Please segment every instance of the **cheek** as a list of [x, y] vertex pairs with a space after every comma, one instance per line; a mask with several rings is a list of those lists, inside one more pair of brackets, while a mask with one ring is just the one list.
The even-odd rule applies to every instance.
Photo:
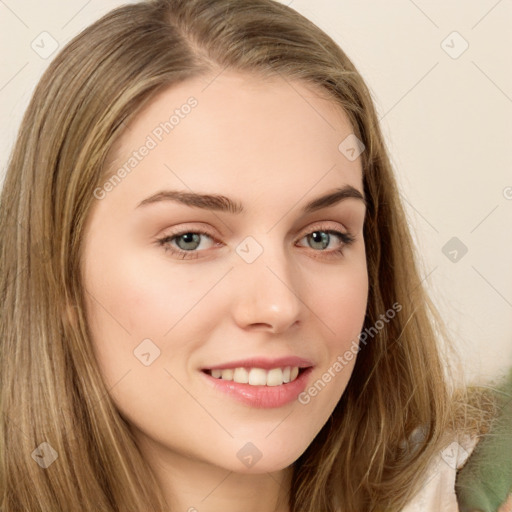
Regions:
[[[162, 410], [163, 405], [177, 400], [185, 416], [188, 407], [193, 408], [194, 404], [183, 398], [185, 394], [169, 374], [168, 369], [173, 375], [194, 343], [180, 343], [184, 339], [189, 339], [186, 332], [189, 318], [195, 317], [194, 306], [207, 289], [208, 282], [204, 284], [204, 290], [188, 286], [189, 274], [178, 266], [171, 274], [168, 269], [163, 277], [164, 266], [141, 261], [141, 258], [132, 257], [125, 252], [123, 256], [104, 264], [85, 266], [84, 279], [87, 284], [86, 303], [86, 317], [91, 330], [93, 349], [105, 384], [120, 413], [131, 423], [142, 428], [145, 421], [149, 424], [172, 423], [172, 414]], [[149, 353], [149, 364], [145, 365], [144, 356]], [[177, 375], [179, 382], [185, 381], [182, 375]], [[177, 361], [173, 367], [171, 361]]]
[[[155, 337], [162, 338], [187, 312], [198, 300], [201, 291], [189, 286], [188, 274], [179, 268], [170, 274], [168, 269], [130, 257], [125, 257], [100, 267], [92, 267], [86, 276], [89, 302], [94, 313], [96, 325], [116, 331], [121, 339], [128, 336], [133, 340]], [[166, 270], [165, 276], [161, 271]]]
[[317, 405], [329, 409], [333, 408], [343, 393], [353, 370], [359, 349], [359, 336], [363, 327], [367, 307], [368, 285], [368, 277], [365, 259], [361, 258], [357, 264], [350, 265], [331, 276], [329, 283], [324, 293], [316, 293], [316, 310], [324, 327], [325, 358], [317, 376], [321, 382], [311, 392], [309, 399], [327, 387], [329, 392], [321, 393]]
[[367, 287], [363, 284], [351, 291], [347, 290], [342, 290], [337, 297], [334, 297], [330, 303], [332, 309], [330, 309], [331, 313], [330, 324], [333, 331], [338, 342], [338, 348], [341, 349], [345, 347], [348, 341], [358, 340], [359, 334], [362, 328], [365, 316], [367, 304]]
[[[103, 253], [101, 258], [86, 260], [91, 263], [85, 265], [83, 274], [86, 291], [85, 296], [87, 321], [91, 329], [92, 341], [95, 354], [108, 387], [113, 386], [126, 372], [130, 372], [129, 380], [138, 377], [138, 373], [162, 367], [166, 353], [166, 334], [176, 326], [176, 331], [181, 325], [180, 319], [187, 318], [187, 313], [198, 299], [199, 290], [190, 289], [187, 285], [187, 278], [182, 269], [178, 269], [169, 276], [168, 272], [164, 279], [161, 266], [155, 265], [130, 255], [130, 251], [117, 251], [117, 258], [112, 258]], [[137, 358], [138, 351], [144, 348], [149, 348], [151, 358], [157, 357], [148, 369]], [[90, 254], [95, 254], [92, 246]]]
[[[130, 372], [123, 385], [127, 386], [129, 381], [137, 380], [139, 393], [144, 386], [162, 388], [169, 387], [169, 375], [164, 370], [184, 375], [191, 353], [200, 348], [225, 313], [225, 305], [216, 293], [209, 293], [226, 271], [225, 267], [200, 271], [187, 264], [168, 263], [165, 255], [154, 254], [141, 255], [139, 251], [117, 249], [116, 258], [108, 258], [106, 253], [84, 268], [84, 280], [88, 293], [86, 293], [87, 319], [91, 329], [93, 347], [102, 373], [109, 388], [115, 385], [126, 373]], [[147, 368], [137, 356], [148, 353], [153, 361]], [[92, 255], [105, 250], [106, 244], [89, 248]], [[157, 373], [162, 379], [159, 385], [150, 381]]]
[[353, 265], [333, 274], [329, 280], [329, 285], [323, 294], [318, 289], [314, 295], [315, 301], [314, 311], [318, 313], [319, 320], [318, 324], [323, 326], [322, 331], [326, 333], [323, 339], [323, 357], [321, 366], [317, 370], [309, 385], [302, 394], [298, 396], [298, 401], [308, 414], [310, 431], [318, 432], [335, 407], [345, 390], [353, 370], [357, 358], [359, 343], [359, 335], [363, 326], [367, 305], [368, 283], [366, 264], [361, 259], [359, 264]]
[[329, 334], [330, 346], [331, 350], [344, 351], [353, 341], [357, 341], [363, 325], [367, 307], [368, 279], [366, 265], [362, 263], [342, 270], [331, 278], [322, 293], [316, 292], [315, 309]]

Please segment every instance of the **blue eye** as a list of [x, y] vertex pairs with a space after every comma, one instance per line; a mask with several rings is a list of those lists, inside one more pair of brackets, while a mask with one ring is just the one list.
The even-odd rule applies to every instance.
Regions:
[[[179, 248], [187, 251], [196, 249], [199, 244], [200, 246], [200, 238], [205, 235], [192, 232], [189, 233], [185, 233], [181, 235], [174, 237]], [[180, 246], [179, 241], [184, 241], [184, 246]], [[189, 246], [192, 245], [192, 247]]]
[[[173, 254], [183, 259], [190, 258], [197, 258], [199, 255], [197, 249], [201, 243], [201, 237], [206, 237], [210, 239], [214, 239], [208, 233], [201, 231], [185, 231], [164, 237], [158, 240], [159, 244], [164, 247], [164, 250]], [[173, 241], [178, 247], [172, 246]]]
[[309, 234], [305, 237], [312, 240], [314, 244], [321, 244], [321, 250], [326, 249], [329, 244], [331, 240], [331, 236], [333, 235], [341, 239], [344, 245], [347, 245], [353, 242], [353, 238], [351, 235], [337, 231], [331, 230], [317, 230]]
[[[171, 234], [157, 240], [158, 244], [163, 247], [165, 251], [178, 258], [183, 259], [187, 259], [198, 258], [203, 250], [198, 250], [201, 245], [202, 237], [215, 241], [214, 237], [208, 233], [200, 230], [189, 230]], [[350, 233], [327, 229], [318, 228], [301, 237], [299, 240], [306, 239], [315, 253], [319, 253], [322, 255], [314, 257], [338, 257], [342, 256], [344, 249], [356, 240]], [[326, 250], [329, 246], [333, 239], [338, 239], [338, 247], [331, 250]]]

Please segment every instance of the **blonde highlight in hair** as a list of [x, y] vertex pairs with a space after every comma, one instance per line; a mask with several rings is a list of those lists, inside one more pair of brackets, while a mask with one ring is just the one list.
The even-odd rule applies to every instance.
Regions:
[[[308, 83], [346, 111], [356, 136], [367, 146], [362, 155], [364, 187], [368, 205], [364, 230], [370, 288], [364, 328], [372, 327], [392, 304], [399, 302], [402, 310], [359, 352], [350, 382], [329, 420], [295, 464], [289, 502], [291, 512], [338, 512], [400, 510], [418, 487], [432, 457], [443, 447], [445, 433], [478, 423], [478, 408], [465, 408], [466, 395], [452, 396], [438, 343], [441, 322], [422, 286], [412, 242], [370, 93], [351, 61], [329, 36], [291, 8], [270, 0], [155, 0], [123, 6], [112, 11], [76, 36], [55, 58], [39, 82], [24, 118], [10, 159], [0, 201], [0, 273], [3, 304], [0, 329], [1, 373], [0, 465], [1, 507], [2, 512], [63, 510], [126, 511], [158, 511], [169, 510], [152, 470], [143, 458], [128, 427], [111, 400], [95, 359], [85, 315], [85, 288], [81, 278], [83, 234], [94, 201], [93, 190], [103, 182], [109, 150], [127, 128], [127, 124], [159, 91], [197, 76], [216, 75], [226, 69], [252, 74], [255, 79], [276, 77]], [[46, 441], [58, 454], [57, 462], [43, 469], [33, 461], [32, 451]], [[419, 426], [425, 431], [425, 441], [414, 451], [399, 449]]]

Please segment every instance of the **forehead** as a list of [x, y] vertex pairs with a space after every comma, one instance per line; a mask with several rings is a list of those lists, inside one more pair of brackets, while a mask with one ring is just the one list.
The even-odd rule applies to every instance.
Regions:
[[[272, 194], [270, 183], [275, 190], [290, 189], [290, 199], [297, 199], [318, 183], [322, 190], [342, 184], [350, 184], [361, 188], [362, 179], [361, 158], [349, 161], [339, 149], [340, 143], [353, 132], [349, 119], [341, 107], [323, 91], [312, 85], [279, 77], [265, 79], [251, 75], [225, 71], [217, 76], [201, 76], [172, 86], [160, 92], [147, 103], [128, 124], [128, 128], [112, 148], [107, 163], [111, 175], [123, 165], [130, 173], [120, 189], [140, 195], [153, 192], [158, 183], [198, 191], [216, 191], [227, 187], [240, 196], [250, 192]], [[127, 162], [134, 159], [134, 153], [145, 146], [151, 147], [141, 159], [140, 155], [132, 169], [128, 169]]]

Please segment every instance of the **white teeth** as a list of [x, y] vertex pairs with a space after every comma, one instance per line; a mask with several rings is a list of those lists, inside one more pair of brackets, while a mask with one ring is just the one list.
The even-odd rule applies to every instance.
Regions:
[[267, 373], [265, 370], [258, 368], [252, 368], [249, 373], [249, 379], [248, 383], [252, 385], [257, 385], [261, 386], [266, 385], [267, 379]]
[[226, 370], [222, 370], [220, 371], [222, 379], [227, 380], [233, 380], [234, 369], [226, 369]]
[[210, 370], [211, 377], [257, 386], [276, 386], [291, 382], [295, 380], [299, 373], [299, 367], [274, 368], [269, 370], [258, 368], [250, 368], [222, 369]]
[[[268, 386], [275, 386], [283, 384], [284, 381], [283, 372], [280, 368], [276, 368], [268, 371], [266, 375], [266, 383], [264, 383]], [[251, 374], [253, 370], [251, 370]]]
[[236, 368], [234, 371], [233, 378], [232, 380], [239, 383], [248, 383], [249, 381], [249, 372], [244, 368]]

